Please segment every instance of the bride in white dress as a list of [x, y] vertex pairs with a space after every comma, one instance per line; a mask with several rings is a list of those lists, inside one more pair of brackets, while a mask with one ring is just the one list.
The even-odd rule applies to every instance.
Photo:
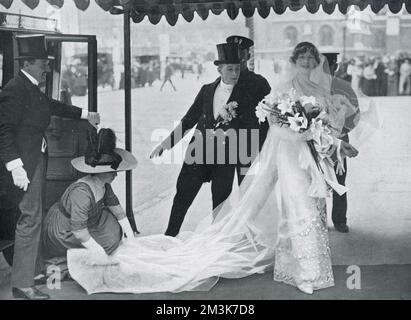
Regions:
[[347, 190], [337, 182], [330, 159], [334, 152], [340, 160], [345, 156], [356, 156], [357, 150], [337, 138], [343, 128], [345, 119], [353, 114], [349, 104], [341, 103], [331, 97], [331, 76], [325, 72], [326, 60], [311, 43], [300, 43], [294, 50], [291, 60], [288, 80], [271, 92], [287, 92], [291, 88], [295, 88], [297, 96], [314, 96], [328, 116], [335, 130], [327, 147], [318, 146], [322, 157], [316, 162], [308, 146], [305, 136], [277, 125], [275, 117], [270, 119], [270, 129], [262, 150], [250, 169], [240, 188], [241, 199], [231, 196], [217, 208], [218, 214], [214, 221], [210, 223], [212, 215], [201, 222], [195, 231], [180, 234], [177, 238], [160, 235], [143, 236], [125, 241], [103, 264], [89, 249], [73, 249], [68, 251], [68, 265], [70, 274], [88, 293], [107, 292], [147, 293], [154, 292], [178, 292], [192, 290], [208, 290], [217, 282], [219, 277], [238, 278], [267, 271], [274, 266], [274, 279], [297, 287], [303, 292], [311, 294], [314, 290], [326, 288], [334, 285], [326, 221], [326, 199], [332, 187], [338, 192], [343, 193]]

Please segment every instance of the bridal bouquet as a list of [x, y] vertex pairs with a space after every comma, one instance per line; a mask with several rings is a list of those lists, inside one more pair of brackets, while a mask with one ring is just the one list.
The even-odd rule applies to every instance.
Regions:
[[318, 167], [322, 171], [319, 162], [319, 158], [326, 158], [329, 154], [330, 149], [333, 145], [334, 140], [332, 128], [329, 122], [328, 115], [317, 102], [315, 97], [311, 96], [302, 96], [297, 99], [295, 90], [291, 89], [288, 93], [282, 93], [276, 96], [271, 95], [266, 97], [260, 102], [256, 108], [256, 115], [260, 123], [269, 119], [280, 126], [289, 127], [292, 131], [303, 134]]
[[236, 101], [232, 101], [223, 106], [223, 107], [219, 114], [218, 118], [216, 120], [215, 128], [217, 128], [222, 125], [228, 123], [234, 119], [237, 115], [236, 110], [238, 108], [238, 104]]

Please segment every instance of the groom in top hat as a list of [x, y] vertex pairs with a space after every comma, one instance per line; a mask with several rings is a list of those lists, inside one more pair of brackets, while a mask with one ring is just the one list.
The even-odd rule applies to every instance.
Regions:
[[[252, 99], [250, 101], [248, 108], [254, 112], [257, 105], [264, 97], [270, 93], [271, 88], [267, 80], [262, 76], [248, 69], [247, 63], [251, 56], [250, 49], [255, 43], [249, 38], [237, 35], [231, 35], [226, 40], [227, 43], [231, 43], [238, 44], [240, 49], [240, 54], [241, 60], [240, 64], [241, 68], [240, 76], [238, 82], [242, 86], [247, 89]], [[240, 145], [239, 149], [243, 147], [251, 157], [251, 160], [255, 158], [257, 152], [260, 151], [267, 135], [269, 124], [266, 122], [260, 124], [256, 117], [251, 118], [246, 127], [247, 131], [247, 139], [243, 141], [240, 141]], [[240, 184], [244, 178], [248, 168], [251, 166], [252, 160], [247, 163], [241, 163], [236, 167], [238, 183]], [[255, 141], [252, 138], [252, 132], [253, 130], [258, 132], [258, 148], [252, 145]]]
[[[237, 149], [238, 145], [237, 137], [239, 132], [251, 118], [256, 118], [254, 110], [249, 108], [253, 98], [248, 92], [248, 88], [238, 83], [241, 62], [238, 44], [225, 44], [217, 44], [218, 58], [215, 63], [221, 76], [212, 83], [204, 85], [201, 89], [192, 105], [175, 130], [161, 143], [153, 151], [150, 158], [160, 156], [165, 149], [170, 149], [179, 142], [190, 129], [196, 126], [194, 134], [187, 149], [184, 162], [177, 183], [177, 191], [174, 199], [166, 235], [174, 236], [178, 234], [187, 211], [204, 183], [211, 182], [213, 209], [226, 200], [231, 193], [235, 170], [239, 162]], [[235, 117], [222, 121], [227, 113], [227, 106], [237, 104]]]
[[[342, 134], [339, 138], [348, 143], [349, 139], [348, 133], [357, 125], [360, 117], [360, 112], [358, 100], [356, 95], [350, 84], [350, 83], [335, 76], [335, 73], [338, 68], [338, 53], [334, 52], [324, 53], [323, 54], [327, 59], [330, 73], [332, 77], [331, 88], [331, 94], [339, 94], [345, 96], [355, 108], [353, 114], [346, 118]], [[346, 193], [341, 196], [334, 191], [333, 194], [332, 219], [335, 229], [340, 232], [344, 233], [348, 233], [349, 229], [347, 225], [347, 195]], [[347, 161], [345, 157], [344, 162], [343, 171], [339, 170], [336, 163], [335, 169], [337, 179], [340, 184], [345, 185], [347, 170]]]
[[76, 119], [82, 118], [87, 119], [94, 125], [100, 122], [98, 113], [85, 111], [80, 108], [63, 104], [46, 96], [39, 88], [46, 80], [47, 75], [51, 70], [48, 62], [54, 57], [48, 56], [45, 35], [31, 35], [17, 37], [20, 71], [13, 79], [9, 81], [0, 94], [0, 209], [5, 213], [19, 216], [15, 228], [15, 241], [11, 283], [14, 297], [29, 299], [46, 299], [50, 297], [34, 287], [34, 279], [39, 265], [39, 247], [43, 214], [43, 206], [44, 192], [47, 164], [47, 142], [45, 138], [45, 131], [48, 126], [52, 115]]

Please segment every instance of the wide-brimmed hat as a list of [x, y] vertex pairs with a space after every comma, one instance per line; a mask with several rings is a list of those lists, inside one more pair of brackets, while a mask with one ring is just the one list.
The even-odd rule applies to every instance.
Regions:
[[233, 36], [229, 36], [226, 40], [227, 43], [237, 43], [240, 47], [241, 50], [244, 50], [249, 48], [254, 45], [254, 41], [246, 37], [237, 35], [231, 35]]
[[16, 36], [17, 43], [18, 55], [15, 59], [47, 59], [51, 60], [56, 59], [47, 52], [47, 45], [45, 35], [38, 34], [36, 35], [22, 35]]
[[115, 140], [116, 140], [114, 132], [110, 129], [100, 129], [98, 134], [94, 131], [89, 131], [89, 144], [85, 156], [78, 157], [72, 160], [71, 161], [72, 166], [77, 170], [83, 173], [87, 173], [91, 174], [111, 172], [126, 171], [136, 168], [137, 164], [136, 158], [129, 152], [120, 148], [115, 148]]
[[240, 49], [238, 44], [230, 43], [223, 43], [221, 44], [217, 44], [216, 47], [217, 45], [218, 60], [215, 60], [214, 63], [215, 65], [226, 64], [240, 64], [241, 62], [240, 53]]

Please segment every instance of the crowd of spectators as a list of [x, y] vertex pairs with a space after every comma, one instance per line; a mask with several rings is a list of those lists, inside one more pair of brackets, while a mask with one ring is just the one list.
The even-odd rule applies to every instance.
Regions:
[[364, 94], [368, 96], [388, 96], [411, 95], [411, 54], [403, 52], [393, 55], [389, 55], [370, 57], [360, 56], [347, 60], [342, 61], [339, 68], [336, 73], [337, 76], [351, 83], [352, 88], [359, 94]]

